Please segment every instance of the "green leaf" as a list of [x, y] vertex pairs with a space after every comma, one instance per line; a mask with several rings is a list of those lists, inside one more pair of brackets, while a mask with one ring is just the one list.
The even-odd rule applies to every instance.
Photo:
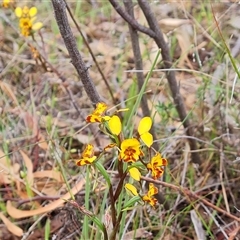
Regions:
[[107, 182], [108, 184], [109, 187], [111, 184], [110, 178], [109, 175], [104, 167], [101, 163], [97, 162], [94, 163], [94, 164], [103, 176]]
[[90, 218], [93, 220], [93, 221], [101, 230], [102, 231], [104, 232], [105, 230], [105, 226], [100, 219], [99, 219], [95, 216]]
[[44, 236], [45, 240], [48, 240], [50, 236], [50, 221], [48, 218], [45, 225], [45, 238]]
[[122, 210], [123, 211], [129, 210], [127, 209], [130, 207], [131, 207], [137, 202], [141, 200], [141, 197], [139, 196], [135, 196], [128, 201], [127, 202], [124, 206]]

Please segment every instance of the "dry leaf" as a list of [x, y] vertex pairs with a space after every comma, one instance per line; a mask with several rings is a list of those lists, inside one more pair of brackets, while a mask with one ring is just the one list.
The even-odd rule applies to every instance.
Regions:
[[15, 105], [16, 107], [18, 104], [18, 102], [16, 97], [15, 96], [15, 95], [12, 90], [12, 86], [11, 86], [8, 84], [2, 81], [0, 81], [0, 87], [3, 92], [5, 92], [8, 97], [11, 98]]
[[198, 238], [199, 239], [205, 239], [206, 237], [206, 235], [202, 225], [201, 220], [195, 210], [191, 210], [190, 212], [191, 220], [193, 224], [196, 234]]
[[44, 116], [41, 116], [40, 120], [40, 124], [41, 128], [42, 126], [44, 129], [49, 121], [49, 117], [51, 120], [51, 121], [54, 125], [55, 126], [60, 127], [58, 128], [63, 128], [68, 127], [68, 124], [66, 122], [60, 121], [61, 120], [57, 117], [52, 117], [48, 115]]
[[105, 38], [106, 36], [106, 32], [104, 32], [101, 28], [100, 30], [99, 26], [92, 22], [88, 22], [90, 23], [86, 25], [84, 25], [84, 29], [86, 33], [86, 35], [87, 35], [94, 39], [98, 39]]
[[12, 176], [17, 175], [18, 178], [19, 176], [18, 172], [19, 174], [20, 165], [16, 163], [12, 164], [14, 165], [9, 165], [9, 161], [2, 150], [0, 149], [0, 183], [7, 184], [9, 184], [13, 182]]
[[188, 67], [191, 67], [191, 64], [188, 58], [188, 55], [190, 51], [191, 51], [193, 46], [193, 42], [192, 38], [193, 32], [192, 26], [190, 24], [186, 24], [182, 26], [176, 31], [176, 37], [178, 40], [179, 45], [181, 49], [181, 57], [178, 65], [181, 67], [184, 66], [184, 65], [185, 60], [190, 66]]
[[233, 15], [229, 21], [228, 23], [234, 28], [240, 29], [240, 25], [239, 24], [240, 20], [240, 16]]
[[3, 222], [9, 231], [16, 236], [20, 237], [21, 236], [23, 235], [23, 230], [14, 224], [7, 218], [4, 216], [2, 212], [0, 212], [0, 217]]
[[22, 119], [23, 118], [25, 125], [28, 129], [32, 131], [33, 136], [37, 136], [39, 130], [38, 129], [38, 121], [37, 117], [28, 112], [22, 112], [21, 115]]
[[191, 23], [191, 21], [187, 19], [182, 19], [168, 18], [164, 18], [166, 19], [162, 19], [158, 22], [160, 26], [160, 27], [164, 33], [166, 33], [170, 31], [172, 31], [177, 28], [185, 24], [187, 24]]
[[34, 178], [50, 178], [54, 179], [59, 182], [62, 183], [63, 181], [63, 177], [61, 173], [53, 170], [45, 170], [47, 171], [42, 171], [34, 172], [33, 175]]
[[12, 217], [18, 219], [29, 217], [41, 214], [52, 211], [57, 208], [61, 206], [67, 201], [64, 200], [69, 200], [71, 197], [71, 195], [75, 195], [77, 193], [82, 189], [84, 184], [85, 184], [85, 180], [83, 178], [79, 183], [70, 190], [71, 194], [70, 194], [69, 192], [62, 196], [62, 198], [55, 201], [43, 207], [33, 210], [28, 210], [30, 211], [24, 210], [20, 210], [16, 208], [12, 205], [11, 201], [7, 201], [7, 207], [6, 205], [7, 213]]
[[148, 26], [148, 23], [146, 18], [141, 9], [139, 5], [135, 5], [134, 8], [134, 16], [136, 20], [137, 20], [139, 24], [146, 26]]
[[29, 185], [32, 186], [34, 181], [33, 172], [33, 165], [31, 159], [21, 150], [18, 151], [21, 153], [21, 154], [23, 158], [25, 165], [27, 169], [27, 180]]
[[[29, 199], [30, 196], [29, 195], [27, 192], [21, 189], [17, 189], [19, 190], [16, 190], [16, 192], [18, 196], [19, 199], [25, 199], [23, 200]], [[32, 203], [31, 201], [29, 205], [33, 204]]]
[[236, 237], [240, 230], [240, 226], [237, 227], [230, 232], [232, 233], [229, 233], [229, 237], [228, 240], [232, 240], [236, 239]]
[[74, 137], [76, 139], [81, 143], [83, 144], [87, 144], [94, 141], [94, 140], [93, 136], [80, 133], [79, 134], [75, 134]]
[[[38, 178], [43, 180], [40, 180], [36, 181], [36, 187], [38, 190], [39, 191], [47, 195], [48, 196], [54, 196], [59, 194], [58, 190], [60, 186], [63, 182], [63, 177], [61, 173], [53, 170], [49, 170], [44, 171], [34, 172], [34, 178]], [[49, 179], [50, 178], [56, 180], [56, 181], [49, 180], [46, 182], [45, 178]], [[56, 182], [57, 180], [57, 184]]]
[[[151, 69], [151, 68], [153, 64], [156, 59], [157, 55], [159, 52], [159, 48], [155, 42], [153, 41], [151, 41], [151, 47], [148, 49], [149, 59], [151, 61], [145, 64], [144, 65], [144, 69]], [[162, 56], [160, 55], [159, 54], [157, 61], [158, 62], [160, 62], [162, 60]], [[165, 39], [166, 41], [167, 43], [167, 39]]]
[[[105, 66], [103, 70], [104, 70], [105, 77], [106, 76], [110, 76], [108, 75], [112, 72], [112, 68], [114, 64], [113, 62], [113, 58], [110, 56], [106, 56], [105, 59]], [[104, 84], [105, 90], [106, 92], [106, 87]]]
[[59, 188], [64, 186], [56, 186], [56, 183], [52, 182], [46, 184], [45, 180], [44, 182], [37, 182], [36, 185], [37, 190], [42, 193], [46, 195], [47, 196], [58, 196], [59, 194]]
[[38, 146], [42, 149], [47, 151], [48, 149], [48, 144], [44, 137], [40, 132], [38, 135]]
[[104, 56], [104, 57], [108, 56], [115, 57], [119, 55], [122, 51], [119, 47], [114, 47], [108, 44], [107, 44], [102, 40], [97, 40], [99, 41], [94, 41], [91, 43], [90, 44], [91, 49], [92, 47], [92, 51], [96, 54], [94, 55], [100, 54]]
[[133, 231], [131, 231], [125, 234], [123, 238], [123, 240], [134, 239], [139, 238], [144, 239], [148, 239], [152, 238], [152, 233], [145, 230], [147, 229], [144, 228], [141, 228], [137, 229]]

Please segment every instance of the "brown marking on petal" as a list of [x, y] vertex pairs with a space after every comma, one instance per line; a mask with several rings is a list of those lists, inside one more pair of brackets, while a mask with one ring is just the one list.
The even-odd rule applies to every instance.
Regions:
[[167, 159], [163, 158], [162, 160], [162, 164], [163, 166], [167, 166], [168, 164], [168, 163]]
[[90, 114], [88, 117], [87, 115], [86, 122], [91, 122], [91, 120], [92, 116]]

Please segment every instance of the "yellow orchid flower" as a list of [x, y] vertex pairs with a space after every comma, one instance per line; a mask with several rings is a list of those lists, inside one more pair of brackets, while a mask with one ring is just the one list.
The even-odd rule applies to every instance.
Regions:
[[81, 166], [89, 164], [91, 164], [95, 161], [97, 157], [95, 156], [94, 155], [94, 148], [92, 144], [88, 144], [85, 148], [82, 154], [82, 158], [76, 161], [76, 165]]
[[15, 10], [15, 14], [19, 19], [19, 26], [21, 30], [21, 34], [26, 37], [29, 36], [32, 30], [37, 30], [39, 29], [44, 25], [40, 22], [34, 23], [35, 19], [36, 21], [37, 8], [35, 7], [31, 7], [30, 9], [26, 6], [22, 7], [24, 8], [18, 7]]
[[90, 123], [97, 122], [102, 122], [102, 120], [108, 120], [111, 118], [107, 116], [103, 116], [105, 113], [107, 109], [108, 108], [106, 104], [102, 102], [100, 102], [96, 104], [96, 107], [92, 114], [88, 115], [86, 119], [86, 121]]
[[[152, 196], [156, 195], [158, 192], [158, 188], [153, 185], [155, 184], [151, 183], [149, 185], [149, 189], [146, 195], [142, 196], [142, 197], [140, 196], [141, 197], [143, 201], [149, 203], [153, 208], [157, 203], [157, 199]], [[137, 191], [136, 187], [129, 183], [126, 183], [125, 186], [125, 188], [127, 191], [128, 192], [135, 196], [139, 196], [139, 195], [138, 191]]]
[[149, 185], [149, 190], [147, 194], [142, 197], [142, 200], [148, 203], [152, 206], [154, 207], [157, 203], [157, 199], [153, 197], [154, 195], [158, 193], [158, 188], [153, 185], [155, 184], [151, 183]]
[[152, 175], [153, 179], [157, 179], [161, 177], [164, 172], [163, 168], [161, 167], [166, 166], [167, 166], [168, 163], [167, 160], [168, 159], [162, 158], [160, 153], [156, 153], [156, 155], [151, 159], [150, 163], [147, 164], [147, 168], [152, 171]]
[[12, 5], [14, 2], [14, 0], [3, 0], [2, 3], [2, 7], [7, 8], [9, 8], [11, 4]]
[[119, 159], [124, 161], [125, 162], [135, 162], [140, 158], [138, 157], [143, 156], [143, 152], [140, 149], [140, 143], [137, 139], [133, 138], [129, 139], [127, 139], [123, 140], [120, 147], [121, 147], [120, 153], [119, 155]]

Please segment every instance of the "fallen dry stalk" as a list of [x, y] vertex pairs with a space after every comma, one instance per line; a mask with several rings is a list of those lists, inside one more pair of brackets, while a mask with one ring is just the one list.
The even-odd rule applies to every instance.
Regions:
[[240, 222], [240, 218], [239, 218], [224, 210], [211, 203], [205, 199], [204, 200], [203, 196], [200, 196], [192, 192], [187, 188], [182, 188], [184, 187], [173, 185], [175, 184], [167, 183], [162, 181], [156, 180], [151, 179], [153, 178], [143, 177], [142, 175], [141, 179], [147, 181], [147, 182], [151, 182], [157, 185], [161, 185], [165, 187], [169, 188], [180, 193], [185, 196], [187, 200], [191, 203], [193, 202], [191, 201], [197, 201], [201, 202], [207, 206], [217, 211], [218, 212], [223, 214], [239, 222]]

